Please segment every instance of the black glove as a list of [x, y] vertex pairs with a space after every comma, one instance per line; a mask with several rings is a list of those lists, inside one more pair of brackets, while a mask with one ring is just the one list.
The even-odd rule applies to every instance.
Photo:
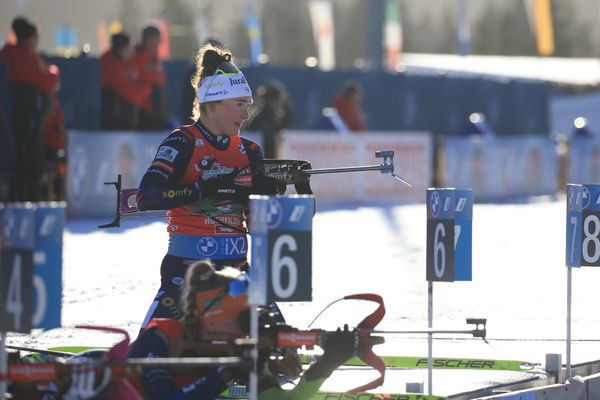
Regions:
[[261, 174], [253, 176], [253, 183], [251, 193], [254, 194], [267, 195], [284, 194], [286, 189], [286, 184], [280, 182], [274, 178]]
[[346, 361], [356, 355], [358, 344], [358, 332], [355, 330], [349, 331], [346, 324], [344, 330], [338, 329], [334, 332], [327, 334], [324, 341], [323, 346], [324, 354], [306, 371], [305, 375], [308, 380], [312, 380], [316, 379], [329, 377], [335, 369], [336, 369]]
[[219, 175], [218, 177], [206, 180], [199, 179], [198, 186], [201, 194], [201, 198], [211, 197], [233, 201], [242, 204], [248, 204], [248, 197], [250, 193], [250, 188], [245, 186], [234, 184], [234, 177], [238, 174], [238, 170], [236, 167], [231, 173]]

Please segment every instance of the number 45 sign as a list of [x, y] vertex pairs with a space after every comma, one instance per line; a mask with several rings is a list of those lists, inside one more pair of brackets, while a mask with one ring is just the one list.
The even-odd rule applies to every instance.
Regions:
[[264, 305], [278, 301], [312, 301], [312, 220], [314, 208], [314, 195], [293, 195], [291, 196], [251, 196], [250, 206], [251, 214], [250, 218], [251, 230], [251, 257], [249, 302], [254, 305]]
[[427, 244], [426, 265], [427, 270], [426, 277], [428, 281], [470, 281], [472, 277], [472, 211], [473, 201], [472, 190], [468, 189], [438, 188], [428, 188], [426, 197], [427, 205]]

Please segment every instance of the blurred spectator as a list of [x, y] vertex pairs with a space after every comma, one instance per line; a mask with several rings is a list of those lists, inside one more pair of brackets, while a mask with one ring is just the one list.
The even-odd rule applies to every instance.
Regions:
[[293, 115], [293, 111], [294, 107], [289, 97], [287, 90], [281, 81], [276, 80], [272, 80], [258, 87], [255, 102], [255, 109], [251, 118], [247, 125], [248, 131], [262, 132], [264, 154], [265, 158], [278, 158], [279, 152], [280, 134], [283, 129], [289, 128]]
[[139, 74], [141, 84], [148, 87], [150, 91], [150, 95], [142, 105], [140, 111], [138, 127], [141, 130], [160, 130], [164, 128], [166, 124], [167, 114], [165, 100], [165, 75], [162, 61], [158, 57], [158, 50], [161, 39], [161, 34], [159, 29], [154, 26], [146, 26], [142, 32], [142, 40], [135, 48], [134, 63]]
[[37, 47], [39, 39], [37, 27], [25, 18], [17, 17], [12, 21], [12, 29], [16, 38], [16, 44], [8, 43], [0, 52], [0, 61], [5, 62], [7, 66], [12, 98], [12, 107], [10, 111], [10, 120], [15, 151], [15, 171], [12, 178], [14, 193], [12, 197], [18, 201], [39, 201], [44, 199], [42, 195], [42, 185], [46, 164], [45, 159], [46, 151], [43, 130], [43, 125], [49, 109], [50, 101], [50, 95], [56, 91], [58, 80], [56, 66], [46, 64], [37, 51]]
[[334, 99], [334, 105], [340, 118], [351, 131], [364, 131], [366, 127], [366, 123], [364, 113], [361, 102], [362, 94], [362, 86], [360, 82], [353, 80], [347, 80], [343, 85], [340, 91], [336, 95]]
[[478, 136], [482, 138], [492, 138], [496, 136], [494, 132], [486, 121], [485, 115], [482, 113], [472, 113], [469, 117], [469, 121], [460, 133], [460, 135], [465, 136]]
[[47, 164], [47, 178], [46, 182], [47, 188], [47, 200], [51, 201], [64, 200], [65, 196], [66, 160], [66, 131], [64, 125], [64, 115], [56, 92], [51, 97], [50, 109], [44, 125], [44, 133], [46, 146]]
[[591, 138], [595, 135], [590, 131], [587, 123], [587, 119], [583, 117], [577, 117], [573, 123], [573, 130], [572, 134], [573, 138]]
[[143, 85], [133, 62], [133, 56], [134, 50], [126, 33], [120, 33], [112, 36], [111, 41], [111, 48], [100, 57], [102, 98], [101, 103], [101, 125], [104, 130], [134, 130], [138, 128], [139, 110], [149, 100], [151, 88], [147, 85]]

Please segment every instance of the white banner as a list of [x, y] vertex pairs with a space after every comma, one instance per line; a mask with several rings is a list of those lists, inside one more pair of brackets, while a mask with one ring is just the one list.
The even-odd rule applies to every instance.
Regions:
[[411, 184], [411, 188], [394, 179], [388, 174], [383, 174], [377, 171], [358, 172], [315, 175], [311, 178], [311, 186], [318, 201], [351, 201], [372, 202], [383, 201], [406, 202], [423, 201], [425, 190], [431, 185], [432, 171], [432, 136], [426, 132], [407, 133], [403, 132], [368, 132], [358, 135], [341, 135], [334, 133], [329, 133], [306, 131], [287, 131], [284, 136], [282, 152], [284, 158], [310, 161], [315, 169], [322, 168], [380, 165], [384, 161], [375, 157], [375, 152], [381, 150], [393, 150], [395, 154], [394, 161], [395, 173]]

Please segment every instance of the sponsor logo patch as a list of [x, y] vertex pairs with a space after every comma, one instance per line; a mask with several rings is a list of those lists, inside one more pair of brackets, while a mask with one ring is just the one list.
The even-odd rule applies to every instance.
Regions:
[[175, 149], [169, 146], [161, 146], [159, 149], [155, 158], [158, 159], [163, 159], [167, 161], [172, 162], [174, 161], [178, 153], [179, 152]]

